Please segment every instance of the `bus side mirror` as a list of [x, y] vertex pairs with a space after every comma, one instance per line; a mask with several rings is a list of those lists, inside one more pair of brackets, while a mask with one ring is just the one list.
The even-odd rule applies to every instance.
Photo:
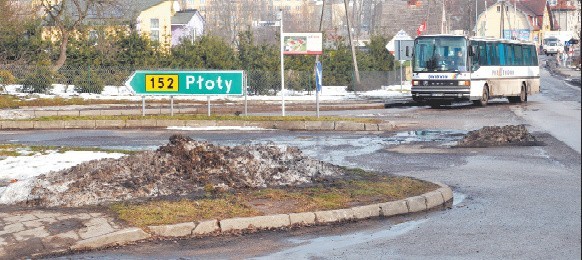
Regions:
[[476, 46], [469, 46], [468, 51], [468, 55], [472, 57], [473, 56], [475, 56], [475, 52], [474, 47]]

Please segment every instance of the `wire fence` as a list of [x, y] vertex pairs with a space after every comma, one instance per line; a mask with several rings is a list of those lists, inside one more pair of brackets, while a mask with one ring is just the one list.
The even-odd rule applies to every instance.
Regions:
[[[49, 66], [15, 65], [0, 65], [0, 93], [7, 94], [82, 94], [87, 93], [102, 94], [106, 86], [123, 86], [130, 75], [136, 70], [168, 70], [161, 68], [150, 68], [126, 66], [63, 66], [56, 72]], [[401, 73], [398, 69], [393, 71], [359, 71], [360, 83], [356, 84], [355, 75], [351, 72], [323, 71], [323, 84], [330, 86], [345, 86], [347, 91], [368, 91], [380, 89], [384, 86], [401, 84]], [[276, 95], [281, 88], [281, 76], [279, 71], [258, 71], [245, 71], [247, 77], [248, 89], [249, 94], [258, 95]], [[285, 89], [292, 91], [305, 91], [309, 92], [315, 89], [314, 75], [313, 71], [303, 71], [285, 70]]]

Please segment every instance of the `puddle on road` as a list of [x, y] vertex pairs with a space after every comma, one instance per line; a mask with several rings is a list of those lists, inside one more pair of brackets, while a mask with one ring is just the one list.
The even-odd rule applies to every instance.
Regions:
[[357, 245], [359, 244], [376, 242], [380, 239], [392, 239], [411, 231], [427, 221], [427, 219], [423, 219], [423, 220], [411, 221], [395, 225], [388, 229], [375, 232], [361, 232], [345, 235], [323, 237], [319, 237], [310, 239], [293, 239], [287, 240], [291, 243], [297, 244], [298, 246], [273, 254], [252, 259], [311, 259], [321, 257], [329, 257], [330, 253], [339, 249]]
[[[252, 259], [312, 259], [320, 257], [329, 257], [330, 252], [337, 252], [343, 248], [346, 248], [360, 244], [373, 243], [382, 240], [393, 239], [403, 235], [415, 229], [431, 219], [430, 218], [404, 222], [392, 226], [388, 229], [384, 229], [374, 232], [365, 231], [342, 235], [301, 239], [289, 239], [288, 242], [297, 246], [272, 254]], [[453, 191], [453, 204], [454, 206], [464, 201], [467, 195]]]
[[[204, 140], [217, 145], [225, 145], [229, 146], [244, 145], [263, 145], [271, 143], [282, 146], [295, 146], [302, 150], [304, 154], [315, 159], [322, 160], [337, 165], [351, 167], [358, 167], [356, 163], [350, 162], [349, 157], [366, 156], [364, 155], [373, 154], [381, 150], [391, 147], [408, 144], [428, 144], [432, 147], [444, 148], [445, 149], [453, 145], [467, 133], [466, 131], [446, 130], [421, 130], [417, 131], [407, 131], [397, 132], [389, 136], [382, 135], [340, 134], [319, 134], [311, 135], [304, 132], [299, 134], [287, 133], [280, 135], [261, 137], [255, 137], [245, 136], [245, 133], [237, 134], [232, 138], [227, 134], [220, 134], [215, 136], [203, 138], [199, 136], [190, 136], [196, 140]], [[107, 149], [146, 150], [155, 150], [159, 146], [151, 145], [127, 145], [123, 146], [106, 146], [100, 147]]]

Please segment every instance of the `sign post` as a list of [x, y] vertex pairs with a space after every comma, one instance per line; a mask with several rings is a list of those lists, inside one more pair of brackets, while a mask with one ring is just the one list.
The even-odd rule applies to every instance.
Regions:
[[316, 115], [319, 119], [319, 107], [320, 109], [319, 102], [319, 94], [321, 90], [322, 84], [322, 65], [320, 61], [317, 61], [315, 65], [315, 73], [316, 93]]
[[400, 80], [401, 94], [403, 90], [403, 65], [406, 60], [411, 60], [412, 50], [414, 45], [414, 41], [404, 30], [400, 30], [392, 40], [385, 46], [388, 51], [394, 54], [396, 60], [400, 61]]
[[132, 88], [136, 94], [142, 95], [142, 115], [145, 115], [145, 95], [170, 95], [173, 109], [173, 95], [191, 95], [208, 96], [209, 101], [211, 95], [243, 95], [243, 87], [244, 71], [151, 71], [139, 70], [134, 72], [126, 82], [125, 85]]

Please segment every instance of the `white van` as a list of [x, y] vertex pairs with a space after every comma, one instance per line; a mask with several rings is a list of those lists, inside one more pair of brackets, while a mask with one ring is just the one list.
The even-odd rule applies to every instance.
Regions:
[[560, 48], [563, 48], [563, 46], [557, 38], [552, 38], [547, 38], [543, 40], [543, 51], [545, 55], [553, 55], [558, 54]]

